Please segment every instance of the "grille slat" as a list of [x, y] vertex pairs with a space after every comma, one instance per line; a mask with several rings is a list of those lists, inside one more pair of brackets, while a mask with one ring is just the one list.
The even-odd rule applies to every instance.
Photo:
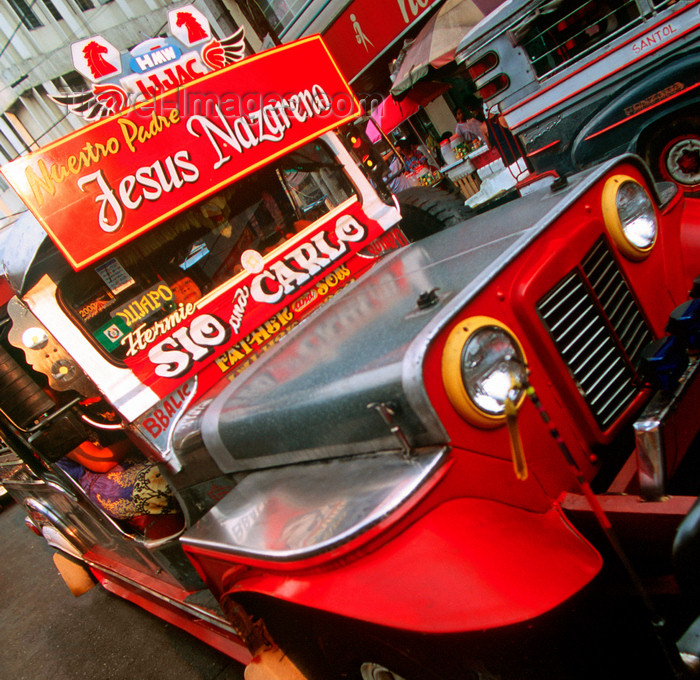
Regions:
[[617, 402], [627, 403], [633, 399], [636, 394], [636, 389], [629, 385], [620, 385], [616, 391], [612, 394], [608, 400], [600, 405], [600, 410], [605, 411], [613, 409], [617, 399]]
[[[602, 331], [599, 327], [594, 334], [577, 350], [576, 354], [567, 360], [570, 365], [577, 367], [577, 370], [584, 370], [588, 363], [595, 360], [596, 356], [595, 352], [591, 350], [590, 353], [587, 353], [590, 348], [597, 340], [601, 338]], [[583, 354], [583, 358], [579, 364], [579, 359]]]
[[[576, 315], [581, 308], [583, 304], [583, 300], [579, 300], [571, 307], [566, 311], [564, 315], [555, 325], [552, 329], [556, 332], [559, 327], [569, 321], [570, 317]], [[564, 327], [567, 329], [570, 327], [566, 326]]]
[[[550, 316], [557, 314], [562, 305], [564, 305], [576, 295], [577, 291], [574, 289], [566, 292], [566, 294], [551, 308], [548, 314]], [[580, 299], [574, 304], [580, 305], [583, 301]]]
[[597, 396], [592, 400], [592, 404], [596, 404], [605, 394], [609, 390], [615, 386], [620, 384], [617, 381], [624, 381], [625, 375], [624, 367], [615, 364], [611, 364], [596, 378], [589, 391]]
[[630, 348], [634, 343], [639, 334], [646, 335], [646, 329], [642, 321], [633, 315], [633, 310], [630, 310], [629, 319], [623, 319], [624, 323], [617, 325], [620, 329], [619, 334], [621, 344], [627, 349], [628, 353], [631, 353]]
[[625, 345], [625, 338], [634, 323], [639, 321], [636, 315], [636, 309], [632, 306], [627, 306], [618, 316], [611, 318], [612, 325], [619, 330], [619, 334], [622, 344]]
[[612, 253], [604, 240], [600, 239], [576, 269], [568, 274], [539, 301], [537, 310], [601, 429], [609, 427], [635, 396], [638, 390], [637, 362], [643, 347], [653, 340], [653, 334], [636, 301]]
[[[587, 333], [590, 330], [594, 327], [595, 319], [586, 320], [586, 325], [571, 339], [565, 347], [561, 349], [563, 355], [567, 355], [570, 351], [578, 346], [581, 340]], [[562, 341], [566, 340], [566, 335], [562, 335], [561, 338]]]
[[602, 272], [598, 273], [594, 281], [593, 277], [594, 271], [589, 271], [588, 276], [592, 288], [597, 291], [599, 298], [612, 297], [612, 294], [609, 294], [609, 288], [615, 284], [614, 279], [610, 278], [610, 273], [613, 268], [613, 263], [607, 263]]
[[629, 355], [635, 365], [637, 364], [643, 349], [649, 341], [648, 329], [642, 321], [633, 339], [625, 345], [628, 349]]
[[[589, 369], [587, 374], [581, 376], [580, 381], [583, 386], [589, 385], [590, 380], [594, 381], [587, 390], [595, 387], [597, 381], [611, 369], [610, 361], [614, 356], [614, 347], [611, 347], [603, 356], [594, 355], [597, 360], [593, 366]], [[608, 366], [604, 373], [600, 375], [599, 370], [606, 365]], [[580, 366], [578, 370], [580, 371], [584, 366]]]
[[[624, 282], [620, 281], [615, 282], [616, 286], [615, 290], [608, 296], [599, 296], [603, 307], [607, 308], [611, 323], [615, 324], [621, 309], [626, 301], [623, 296], [623, 290]], [[607, 299], [607, 303], [603, 301]]]

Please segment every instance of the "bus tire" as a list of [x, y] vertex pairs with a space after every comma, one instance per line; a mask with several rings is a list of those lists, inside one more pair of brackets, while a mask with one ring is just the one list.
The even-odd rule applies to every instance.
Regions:
[[400, 226], [409, 241], [414, 242], [452, 226], [459, 224], [473, 215], [472, 211], [464, 205], [464, 199], [445, 190], [435, 187], [413, 187], [395, 194], [402, 214]]

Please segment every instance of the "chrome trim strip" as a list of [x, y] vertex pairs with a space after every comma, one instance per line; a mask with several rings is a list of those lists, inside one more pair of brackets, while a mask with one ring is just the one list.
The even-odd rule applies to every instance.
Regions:
[[187, 603], [176, 600], [161, 593], [105, 566], [84, 557], [82, 559], [86, 564], [95, 569], [108, 575], [115, 580], [127, 584], [132, 587], [142, 591], [159, 600], [171, 606], [198, 617], [240, 638], [241, 634], [227, 620], [220, 617], [208, 610], [204, 609], [197, 605]]
[[666, 483], [665, 472], [666, 461], [663, 440], [663, 422], [655, 417], [650, 419], [638, 421], [634, 423], [636, 445], [637, 471], [641, 497], [648, 501], [659, 500], [664, 496]]
[[674, 391], [669, 393], [658, 391], [634, 424], [640, 495], [646, 500], [660, 500], [666, 493], [666, 462], [667, 437], [674, 438], [673, 432], [667, 434], [665, 425], [674, 417], [677, 406], [684, 398], [700, 371], [700, 359], [691, 359], [691, 362]]
[[113, 518], [89, 498], [86, 492], [75, 479], [56, 466], [53, 470], [54, 475], [58, 474], [65, 484], [60, 484], [49, 479], [39, 479], [33, 484], [41, 484], [52, 488], [60, 494], [69, 496], [73, 502], [86, 505], [95, 514], [91, 515], [101, 524], [108, 526], [123, 539], [148, 551], [152, 551], [170, 543], [178, 538], [186, 528], [184, 527], [174, 534], [156, 539], [145, 539], [138, 535], [129, 533]]

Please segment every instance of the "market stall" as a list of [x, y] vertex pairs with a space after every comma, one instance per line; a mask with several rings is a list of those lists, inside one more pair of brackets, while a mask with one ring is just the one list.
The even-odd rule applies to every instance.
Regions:
[[[467, 156], [478, 148], [476, 145], [469, 146], [465, 140], [455, 135], [439, 144], [437, 139], [428, 137], [414, 121], [414, 117], [419, 117], [424, 106], [443, 94], [450, 87], [446, 84], [423, 81], [414, 86], [410, 91], [399, 98], [389, 94], [372, 112], [365, 131], [371, 142], [379, 143], [383, 135], [394, 135], [394, 141], [400, 142], [405, 136], [400, 127], [405, 126], [406, 134], [416, 141], [415, 145], [424, 159], [424, 163], [410, 164], [402, 179], [402, 188], [409, 186], [432, 186], [438, 184], [446, 178], [452, 181], [466, 199], [479, 190], [480, 182], [474, 163]], [[484, 152], [488, 148], [482, 144]]]

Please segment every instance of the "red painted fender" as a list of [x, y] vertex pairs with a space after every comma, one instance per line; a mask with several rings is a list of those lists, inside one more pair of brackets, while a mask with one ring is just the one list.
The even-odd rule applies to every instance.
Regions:
[[401, 629], [432, 633], [466, 632], [513, 624], [533, 618], [557, 606], [590, 582], [602, 567], [602, 557], [568, 522], [557, 506], [542, 514], [488, 500], [469, 498], [447, 501], [420, 519], [399, 535], [369, 554], [327, 570], [292, 574], [276, 572], [259, 573], [236, 582], [227, 593], [257, 593], [356, 619]]
[[[700, 275], [700, 198], [687, 197], [682, 204], [683, 208], [681, 221], [680, 242], [678, 249], [670, 254], [676, 257], [680, 251], [683, 266], [683, 270], [686, 275], [686, 284], [690, 289], [694, 278]], [[677, 267], [677, 260], [670, 262], [672, 267], [674, 263]]]

